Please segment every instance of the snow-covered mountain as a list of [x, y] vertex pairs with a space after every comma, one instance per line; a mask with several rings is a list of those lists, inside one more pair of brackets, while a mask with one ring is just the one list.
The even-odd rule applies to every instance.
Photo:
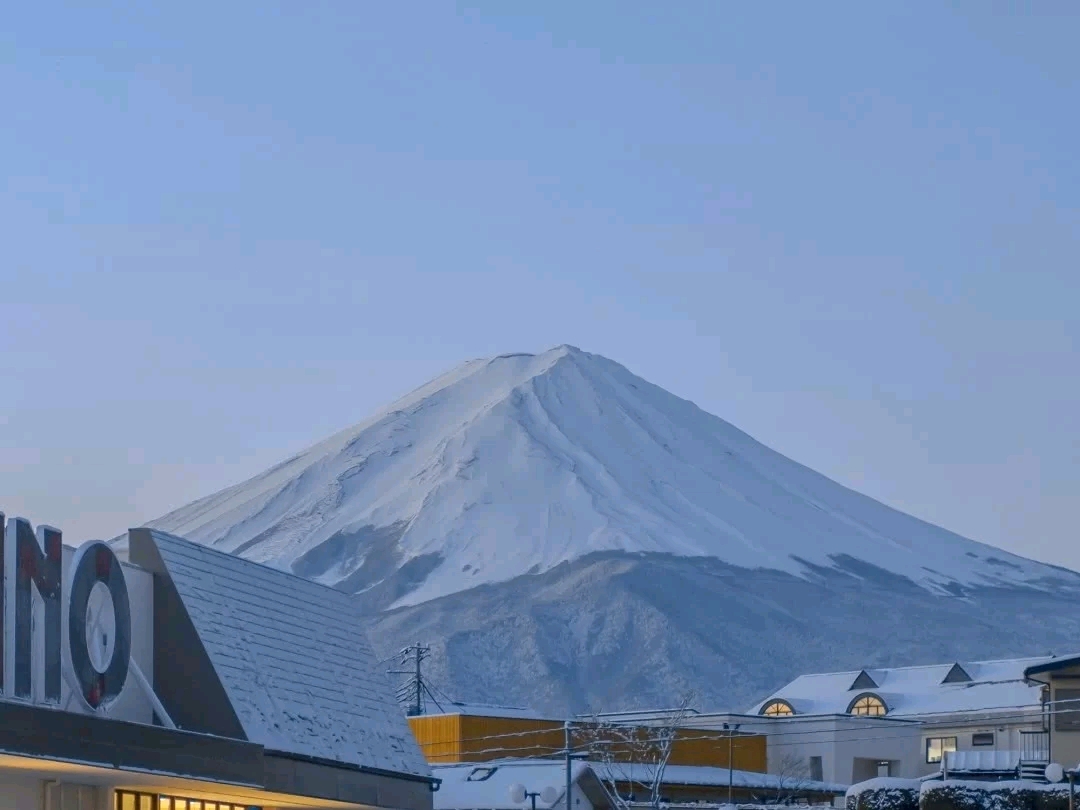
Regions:
[[[1003, 552], [897, 512], [781, 456], [717, 417], [641, 379], [611, 360], [564, 345], [548, 352], [472, 361], [421, 387], [384, 410], [246, 482], [185, 506], [149, 524], [350, 591], [382, 613], [373, 630], [377, 643], [397, 644], [403, 631], [439, 635], [447, 683], [463, 688], [490, 681], [482, 699], [501, 688], [490, 676], [495, 647], [500, 664], [554, 674], [547, 698], [530, 685], [527, 696], [553, 707], [594, 703], [610, 691], [624, 706], [676, 687], [718, 677], [690, 671], [704, 660], [723, 661], [728, 680], [744, 668], [732, 657], [736, 638], [747, 666], [752, 665], [754, 644], [836, 602], [821, 593], [861, 593], [864, 601], [885, 593], [883, 605], [982, 621], [1019, 592], [1054, 603], [1080, 595], [1080, 575]], [[623, 644], [691, 647], [715, 618], [679, 602], [690, 591], [703, 606], [726, 612], [722, 630], [680, 670], [673, 649], [633, 684], [588, 671], [592, 659]], [[988, 628], [960, 635], [976, 655], [1024, 653], [1001, 644], [1040, 644], [1070, 637], [1076, 627]], [[807, 658], [805, 666], [835, 668], [890, 663], [893, 652], [852, 636], [840, 657], [873, 651], [874, 661]], [[821, 645], [809, 636], [838, 619], [882, 623], [850, 603], [834, 604], [832, 615], [789, 635], [805, 652]], [[746, 594], [732, 602], [735, 583], [781, 588], [810, 600], [801, 606], [777, 595]], [[948, 638], [932, 625], [905, 648], [916, 657]], [[549, 621], [557, 623], [561, 649], [540, 645]], [[652, 591], [648, 581], [667, 581], [676, 591], [665, 594]], [[498, 641], [507, 632], [517, 639], [517, 654]], [[716, 699], [741, 694], [712, 684]], [[501, 696], [514, 698], [521, 676]], [[802, 656], [785, 648], [791, 667]], [[778, 685], [762, 679], [758, 692]]]

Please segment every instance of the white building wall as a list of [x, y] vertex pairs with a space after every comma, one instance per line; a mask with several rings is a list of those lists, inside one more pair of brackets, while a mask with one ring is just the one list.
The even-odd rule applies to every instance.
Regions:
[[860, 779], [859, 767], [870, 767], [867, 763], [876, 762], [888, 762], [889, 775], [910, 778], [921, 775], [920, 767], [922, 738], [921, 724], [914, 721], [842, 715], [807, 715], [784, 718], [768, 718], [740, 715], [697, 715], [692, 720], [694, 727], [723, 729], [723, 723], [738, 724], [740, 732], [763, 734], [767, 737], [767, 768], [769, 773], [791, 775], [792, 770], [800, 770], [799, 777], [809, 777], [809, 766], [811, 757], [820, 757], [822, 761], [822, 781], [848, 785]]
[[[940, 771], [940, 763], [925, 763], [926, 741], [932, 738], [956, 737], [957, 751], [1014, 751], [1019, 753], [1022, 749], [1021, 732], [1039, 732], [1043, 730], [1041, 709], [1030, 709], [1000, 716], [996, 719], [989, 715], [975, 714], [968, 717], [959, 716], [926, 718], [923, 725], [920, 758], [921, 776]], [[973, 746], [973, 734], [993, 733], [995, 743], [991, 746]]]
[[16, 772], [0, 771], [0, 810], [41, 810], [43, 803], [43, 782], [39, 779]]

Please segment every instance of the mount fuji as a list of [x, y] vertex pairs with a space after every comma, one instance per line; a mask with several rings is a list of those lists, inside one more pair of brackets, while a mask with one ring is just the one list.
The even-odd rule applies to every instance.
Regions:
[[1080, 626], [1080, 575], [963, 538], [860, 495], [771, 450], [716, 416], [645, 381], [611, 360], [564, 345], [548, 352], [472, 361], [428, 383], [366, 420], [247, 481], [178, 509], [149, 525], [352, 592], [370, 608], [372, 641], [387, 654], [404, 641], [423, 640], [435, 649], [430, 677], [458, 699], [527, 704], [550, 712], [670, 704], [677, 692], [692, 690], [712, 708], [742, 708], [799, 672], [1047, 652], [1052, 645], [1074, 646]]

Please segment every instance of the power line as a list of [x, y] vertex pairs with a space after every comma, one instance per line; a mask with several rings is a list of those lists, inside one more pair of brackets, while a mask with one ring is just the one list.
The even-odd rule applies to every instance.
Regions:
[[[1053, 717], [1059, 714], [1074, 714], [1080, 712], [1080, 707], [1058, 708], [1064, 704], [1080, 704], [1080, 699], [1060, 699], [1038, 704], [1021, 704], [981, 708], [978, 712], [992, 712], [1012, 710], [1024, 710], [1016, 714], [1000, 714], [986, 718], [988, 722], [1006, 722], [1012, 720], [1034, 720], [1036, 711], [1040, 720], [1045, 716]], [[893, 734], [880, 734], [884, 727], [871, 723], [877, 718], [866, 716], [868, 724], [862, 730], [875, 733], [850, 736], [839, 734], [829, 739], [836, 742], [858, 742], [896, 739], [905, 735], [904, 726], [898, 727]], [[546, 721], [552, 723], [552, 728], [548, 728], [464, 738], [455, 742], [464, 743], [536, 736], [559, 733], [558, 721]], [[472, 754], [523, 751], [550, 750], [556, 752], [564, 749], [535, 744], [514, 748], [497, 748], [468, 752]], [[729, 733], [678, 736], [678, 742], [698, 740], [725, 741], [729, 739]], [[627, 740], [592, 740], [587, 744], [580, 746], [576, 750], [587, 750], [590, 746], [627, 744]], [[785, 737], [818, 735], [829, 734], [824, 730], [797, 730], [784, 732]], [[653, 726], [641, 723], [609, 723], [611, 727], [648, 729]], [[957, 711], [927, 712], [919, 717], [942, 716], [955, 716]], [[632, 741], [637, 744], [663, 742], [664, 738], [646, 738]], [[589, 721], [582, 721], [578, 727], [582, 730], [596, 730], [595, 726], [590, 727]], [[778, 742], [768, 743], [775, 746], [798, 745], [800, 741]], [[444, 742], [422, 742], [420, 747], [427, 747], [447, 744]], [[683, 730], [694, 730], [692, 725], [684, 725]], [[753, 733], [738, 736], [760, 736]], [[919, 718], [912, 717], [912, 722], [919, 722]]]
[[409, 666], [409, 669], [391, 670], [387, 674], [396, 675], [405, 675], [409, 677], [398, 689], [396, 695], [399, 702], [408, 702], [407, 716], [417, 716], [425, 713], [425, 702], [428, 698], [442, 711], [442, 707], [425, 680], [422, 665], [431, 653], [431, 647], [417, 643], [405, 648], [400, 652], [400, 666]]

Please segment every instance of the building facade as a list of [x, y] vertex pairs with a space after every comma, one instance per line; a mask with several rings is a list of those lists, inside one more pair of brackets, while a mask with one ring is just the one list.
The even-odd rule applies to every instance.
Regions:
[[63, 546], [59, 531], [0, 516], [3, 531], [2, 666], [0, 683], [0, 810], [234, 810], [238, 808], [390, 808], [432, 810], [432, 790], [437, 786], [366, 640], [357, 632], [362, 620], [348, 595], [154, 530], [131, 530], [122, 560], [111, 545], [94, 541], [76, 550]]
[[[1011, 760], [1017, 769], [1041, 770], [1049, 760], [1046, 710], [1047, 690], [1027, 677], [1026, 671], [1055, 659], [1047, 657], [974, 662], [952, 662], [938, 665], [861, 670], [800, 676], [750, 709], [752, 714], [778, 722], [818, 715], [844, 716], [864, 721], [875, 719], [908, 721], [906, 734], [918, 736], [917, 753], [910, 752], [895, 766], [889, 765], [887, 776], [920, 777], [948, 768], [950, 756], [959, 761], [976, 761], [980, 752], [996, 762]], [[865, 772], [865, 768], [853, 763], [852, 778]], [[878, 740], [861, 740], [876, 745]]]
[[[535, 784], [565, 772], [559, 757], [565, 755], [568, 732], [572, 752], [585, 760], [574, 762], [588, 785], [596, 778], [608, 793], [620, 797], [623, 805], [647, 800], [657, 779], [661, 800], [666, 804], [723, 803], [729, 801], [768, 802], [778, 798], [828, 801], [842, 794], [847, 786], [801, 776], [767, 773], [767, 742], [764, 734], [746, 731], [732, 733], [698, 722], [700, 715], [680, 717], [678, 727], [673, 726], [672, 713], [632, 713], [620, 716], [580, 717], [569, 722], [540, 717], [525, 709], [454, 704], [439, 714], [410, 716], [409, 722], [436, 775], [445, 780], [435, 799], [437, 810], [496, 809], [502, 804], [482, 804], [493, 796], [505, 804], [505, 784], [528, 775]], [[597, 803], [588, 790], [574, 798], [574, 810], [588, 810]], [[560, 810], [562, 798], [547, 802], [537, 798], [537, 808]], [[670, 743], [663, 758], [657, 741], [663, 726]], [[445, 793], [448, 778], [458, 786]], [[555, 785], [560, 798], [566, 790]]]
[[1072, 655], [1048, 660], [1033, 664], [1025, 670], [1026, 677], [1045, 688], [1045, 724], [1047, 735], [1048, 759], [1058, 763], [1067, 769], [1080, 769], [1080, 655]]

